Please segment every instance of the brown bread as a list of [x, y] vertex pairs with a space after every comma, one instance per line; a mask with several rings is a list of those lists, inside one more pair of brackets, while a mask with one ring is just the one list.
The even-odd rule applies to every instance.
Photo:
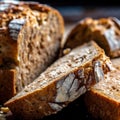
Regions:
[[[13, 96], [18, 92], [22, 90], [24, 87], [30, 83], [42, 72], [52, 63], [57, 59], [61, 45], [61, 41], [63, 36], [64, 28], [64, 22], [62, 17], [60, 13], [52, 7], [33, 2], [28, 2], [8, 3], [0, 2], [0, 65], [1, 77], [4, 78], [4, 85], [3, 84], [3, 80], [1, 79], [0, 78], [0, 82], [3, 86], [1, 87], [0, 88], [0, 95], [4, 95], [4, 99], [0, 96], [0, 103], [4, 102]], [[11, 72], [12, 68], [15, 73], [12, 72], [11, 79], [10, 77], [5, 77], [8, 76]], [[6, 70], [9, 74], [7, 75]], [[5, 89], [9, 87], [11, 88], [7, 89]], [[13, 92], [13, 89], [17, 89], [15, 90]], [[5, 92], [3, 91], [8, 91], [9, 92]], [[17, 77], [12, 77], [15, 76]]]
[[104, 73], [108, 72], [112, 68], [111, 65], [112, 65], [109, 59], [110, 58], [106, 56], [104, 52], [95, 42], [91, 41], [91, 42], [75, 48], [70, 53], [59, 59], [46, 70], [33, 82], [27, 86], [19, 93], [14, 97], [5, 103], [5, 106], [8, 106], [13, 113], [13, 115], [14, 115], [18, 116], [23, 118], [21, 119], [37, 119], [42, 118], [49, 115], [54, 114], [61, 110], [68, 105], [68, 104], [76, 99], [83, 94], [93, 85], [97, 82], [99, 82], [104, 77]]
[[112, 63], [114, 67], [120, 70], [120, 57], [118, 58], [111, 59]]
[[10, 69], [12, 70], [0, 70], [0, 100], [2, 101], [6, 101], [6, 99], [8, 99], [12, 97], [16, 92], [16, 87], [15, 89], [16, 84], [15, 86], [16, 80], [15, 82], [16, 73], [15, 75], [16, 71], [13, 69], [14, 70]]
[[102, 18], [98, 19], [86, 18], [77, 23], [72, 29], [68, 35], [66, 39], [65, 46], [64, 44], [64, 49], [68, 48], [72, 48], [71, 49], [75, 47], [91, 40], [97, 41], [96, 42], [100, 47], [104, 49], [106, 54], [112, 58], [120, 56], [120, 22], [117, 18], [111, 17], [107, 17], [109, 18]]
[[[92, 87], [91, 87], [90, 91], [86, 92], [84, 99], [86, 107], [88, 111], [94, 118], [104, 120], [120, 120], [120, 58], [116, 59], [114, 59], [112, 60], [113, 64], [117, 69], [108, 73], [105, 75], [105, 79], [101, 81]], [[117, 63], [119, 64], [116, 64]]]

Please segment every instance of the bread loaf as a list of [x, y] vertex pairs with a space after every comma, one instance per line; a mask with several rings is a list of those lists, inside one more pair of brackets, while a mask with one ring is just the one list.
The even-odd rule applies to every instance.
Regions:
[[30, 84], [27, 86], [19, 93], [14, 97], [5, 103], [5, 106], [8, 106], [13, 113], [13, 115], [14, 115], [18, 116], [23, 118], [21, 119], [30, 119], [28, 120], [42, 118], [49, 115], [54, 114], [61, 110], [68, 105], [68, 104], [76, 99], [87, 91], [90, 87], [104, 78], [104, 73], [110, 71], [112, 65], [109, 59], [110, 58], [106, 56], [104, 52], [95, 42], [91, 41], [91, 42], [75, 48], [68, 54], [63, 57], [62, 57], [55, 62], [49, 67], [36, 79]]
[[[105, 75], [105, 79], [96, 84], [97, 85], [92, 86], [90, 90], [86, 92], [85, 96], [84, 97], [85, 104], [88, 111], [93, 117], [94, 118], [104, 120], [120, 120], [120, 63], [120, 59], [114, 59], [116, 60], [112, 60], [114, 66], [118, 67], [117, 68], [116, 70], [110, 72]], [[116, 63], [119, 63], [117, 66], [116, 65]]]
[[111, 17], [107, 17], [109, 18], [102, 18], [98, 19], [86, 18], [77, 23], [72, 29], [68, 35], [66, 39], [65, 46], [64, 44], [64, 49], [67, 48], [73, 48], [84, 43], [89, 41], [92, 40], [96, 41], [96, 42], [100, 47], [104, 49], [106, 54], [112, 58], [120, 56], [120, 22], [117, 18]]
[[[0, 103], [4, 102], [13, 96], [24, 88], [24, 86], [28, 85], [30, 83], [42, 72], [52, 63], [57, 59], [59, 52], [63, 35], [64, 29], [64, 22], [62, 17], [60, 13], [52, 7], [33, 2], [28, 2], [8, 3], [0, 2], [0, 69], [1, 73], [0, 74], [2, 78], [4, 78], [4, 85], [3, 83], [3, 79], [1, 79], [0, 80]], [[5, 77], [9, 75], [10, 74], [11, 74], [9, 77]], [[1, 97], [4, 96], [4, 99]], [[11, 72], [13, 69], [12, 73]]]

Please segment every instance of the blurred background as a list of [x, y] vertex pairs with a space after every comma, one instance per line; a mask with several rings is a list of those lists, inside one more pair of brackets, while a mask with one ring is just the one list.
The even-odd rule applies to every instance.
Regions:
[[[63, 16], [65, 20], [66, 21], [70, 23], [71, 22], [76, 22], [86, 17], [100, 18], [101, 17], [108, 17], [110, 16], [120, 18], [120, 7], [119, 0], [74, 0], [70, 1], [64, 0], [23, 0], [26, 1], [32, 1], [41, 3], [50, 5], [51, 6], [59, 10]], [[1, 1], [24, 1], [22, 0], [0, 0]]]
[[[116, 5], [114, 6], [119, 6], [119, 0], [109, 0], [111, 1], [107, 0], [74, 0], [70, 1], [64, 0], [34, 0], [32, 1], [37, 1], [42, 3], [49, 4], [53, 6], [65, 6], [63, 5], [67, 6], [71, 5], [74, 6], [72, 5], [76, 6], [80, 5], [81, 6], [97, 6], [95, 5], [100, 6], [111, 6]], [[26, 0], [24, 1], [28, 1], [30, 0]]]

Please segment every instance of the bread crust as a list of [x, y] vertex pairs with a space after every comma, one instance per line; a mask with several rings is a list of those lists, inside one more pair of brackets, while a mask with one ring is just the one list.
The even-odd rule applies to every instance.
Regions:
[[119, 19], [113, 17], [109, 17], [107, 18], [94, 19], [92, 18], [86, 18], [82, 20], [77, 23], [76, 24], [72, 29], [68, 35], [66, 39], [65, 46], [64, 44], [64, 49], [67, 48], [71, 48], [71, 49], [75, 47], [91, 40], [97, 41], [96, 42], [99, 46], [105, 50], [106, 54], [112, 58], [120, 56], [120, 45], [119, 47], [120, 41], [120, 24]]

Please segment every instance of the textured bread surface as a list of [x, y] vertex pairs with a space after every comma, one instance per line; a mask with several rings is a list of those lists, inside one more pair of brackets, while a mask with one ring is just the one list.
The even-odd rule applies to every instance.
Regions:
[[117, 63], [117, 69], [108, 73], [105, 75], [105, 79], [96, 84], [97, 85], [92, 86], [90, 90], [86, 92], [86, 93], [84, 98], [86, 107], [88, 111], [94, 118], [104, 120], [120, 120], [120, 67], [118, 68], [120, 61], [118, 61], [119, 59], [112, 60], [114, 67], [116, 64], [116, 62], [119, 63], [118, 65]]
[[16, 82], [15, 79], [16, 75], [15, 77], [16, 73], [17, 72], [13, 69], [9, 70], [0, 70], [0, 100], [2, 101], [6, 101], [6, 98], [8, 100], [10, 98], [14, 96], [16, 92], [15, 83]]
[[67, 48], [71, 48], [71, 49], [75, 47], [91, 40], [97, 41], [96, 42], [100, 47], [104, 49], [106, 54], [112, 58], [120, 56], [120, 23], [119, 19], [113, 17], [109, 17], [107, 18], [94, 19], [92, 18], [86, 18], [77, 23], [70, 32], [67, 37], [66, 40], [64, 47], [64, 49]]
[[54, 114], [61, 110], [68, 105], [68, 104], [76, 99], [87, 91], [90, 87], [104, 78], [104, 73], [110, 71], [111, 67], [111, 63], [109, 59], [105, 54], [104, 52], [95, 42], [91, 41], [91, 42], [75, 48], [70, 53], [59, 59], [48, 68], [33, 82], [27, 86], [19, 93], [14, 97], [5, 103], [5, 106], [8, 106], [15, 116], [20, 116], [25, 119], [37, 119], [42, 118], [49, 115]]
[[114, 67], [120, 70], [120, 57], [112, 59], [111, 60], [111, 61]]
[[[63, 36], [64, 28], [64, 23], [63, 19], [61, 15], [58, 11], [51, 7], [46, 5], [44, 5], [37, 3], [32, 2], [28, 2], [8, 3], [0, 2], [0, 69], [2, 70], [7, 69], [8, 71], [12, 69], [16, 70], [16, 76], [15, 80], [10, 80], [16, 82], [11, 84], [16, 85], [10, 88], [16, 88], [16, 92], [17, 92], [21, 91], [24, 87], [30, 83], [42, 72], [52, 63], [58, 58], [59, 51], [61, 46], [61, 41]], [[8, 83], [7, 82], [9, 80], [5, 80], [6, 82], [4, 85], [7, 87]], [[6, 100], [8, 100], [8, 97], [6, 93]], [[1, 100], [1, 96], [0, 98], [0, 102], [6, 102]], [[0, 87], [0, 92], [4, 90], [1, 89]]]

